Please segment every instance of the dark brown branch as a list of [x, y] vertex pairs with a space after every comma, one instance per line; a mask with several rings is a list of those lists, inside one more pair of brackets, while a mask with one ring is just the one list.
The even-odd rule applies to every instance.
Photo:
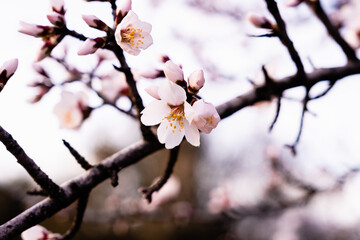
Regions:
[[280, 96], [278, 97], [277, 98], [277, 105], [275, 116], [272, 123], [271, 124], [269, 128], [269, 132], [271, 132], [277, 121], [280, 113], [281, 105], [281, 96]]
[[53, 198], [61, 197], [64, 194], [61, 188], [49, 178], [49, 176], [41, 170], [39, 166], [29, 157], [17, 142], [9, 133], [0, 126], [0, 140], [5, 146], [10, 153], [16, 158], [18, 163], [24, 168], [33, 179], [43, 190], [47, 192], [47, 194]]
[[114, 188], [115, 187], [118, 185], [118, 171], [114, 170], [112, 170], [111, 177], [110, 176], [111, 184]]
[[165, 171], [164, 175], [157, 181], [149, 187], [147, 188], [141, 189], [141, 191], [142, 193], [149, 203], [151, 203], [152, 199], [152, 194], [155, 192], [159, 191], [166, 183], [170, 177], [173, 171], [173, 169], [178, 158], [179, 149], [180, 147], [178, 146], [170, 150], [170, 155], [166, 170]]
[[[115, 166], [119, 168], [124, 168], [139, 161], [143, 158], [160, 149], [164, 146], [157, 142], [141, 141], [122, 150], [108, 158], [104, 159], [100, 164], [95, 166], [84, 174], [66, 183], [62, 187], [66, 195], [60, 199], [51, 199], [47, 198], [0, 226], [0, 239], [4, 240], [11, 239], [28, 228], [35, 225], [48, 218], [69, 205], [81, 196], [81, 192], [88, 192], [100, 183], [111, 176], [111, 173]], [[317, 69], [313, 72], [307, 74], [308, 82], [297, 81], [298, 76], [294, 75], [275, 81], [271, 89], [264, 85], [255, 88], [247, 93], [234, 98], [218, 106], [217, 109], [222, 120], [245, 107], [253, 105], [255, 103], [271, 99], [272, 95], [278, 95], [287, 89], [307, 85], [312, 86], [321, 81], [330, 81], [340, 79], [347, 76], [360, 73], [360, 62], [355, 63], [349, 63], [345, 66], [332, 68], [321, 69]]]
[[277, 29], [273, 29], [278, 36], [281, 41], [288, 50], [289, 53], [292, 59], [295, 64], [298, 71], [298, 75], [301, 77], [305, 77], [305, 71], [300, 57], [287, 33], [286, 26], [286, 25], [280, 14], [277, 4], [274, 0], [266, 0], [268, 10], [273, 16], [277, 24]]
[[44, 190], [40, 189], [32, 189], [34, 190], [30, 190], [26, 192], [28, 195], [33, 196], [43, 196], [47, 197], [48, 195]]
[[110, 0], [111, 7], [112, 11], [113, 18], [115, 21], [116, 17], [116, 11], [117, 9], [116, 0]]
[[329, 34], [336, 42], [341, 48], [342, 50], [345, 54], [349, 62], [350, 61], [358, 61], [358, 59], [356, 56], [356, 52], [352, 48], [343, 38], [340, 34], [337, 28], [333, 25], [325, 12], [322, 7], [320, 1], [312, 1], [306, 0], [308, 1], [305, 1], [309, 7], [310, 7], [321, 22], [323, 23], [327, 30]]
[[68, 240], [72, 238], [79, 230], [83, 221], [84, 214], [87, 206], [89, 195], [89, 193], [87, 193], [85, 194], [79, 198], [77, 207], [76, 211], [76, 215], [74, 219], [73, 223], [71, 227], [59, 240]]
[[67, 141], [63, 139], [64, 140], [62, 140], [64, 144], [68, 149], [73, 156], [81, 167], [86, 170], [90, 170], [88, 169], [92, 168], [92, 165], [87, 162], [85, 158], [78, 153]]

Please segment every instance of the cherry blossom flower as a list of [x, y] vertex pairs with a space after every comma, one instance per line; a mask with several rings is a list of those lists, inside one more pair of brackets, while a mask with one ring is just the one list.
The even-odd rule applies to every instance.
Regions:
[[216, 127], [220, 120], [220, 117], [216, 109], [213, 104], [205, 102], [202, 100], [198, 100], [192, 106], [194, 110], [191, 117], [188, 118], [191, 119], [191, 123], [193, 123], [198, 129], [207, 134], [208, 134]]
[[83, 92], [74, 93], [66, 91], [61, 92], [61, 100], [55, 105], [54, 110], [55, 115], [59, 118], [60, 123], [60, 127], [72, 129], [77, 128], [80, 126], [85, 117], [85, 114], [89, 108], [87, 105], [87, 97]]
[[125, 51], [130, 54], [134, 55], [138, 55], [140, 53], [141, 49], [145, 49], [149, 47], [153, 42], [153, 40], [150, 34], [152, 28], [151, 24], [139, 20], [139, 18], [131, 9], [126, 16], [125, 16], [117, 27], [115, 32], [115, 36], [117, 44]]
[[184, 136], [189, 143], [195, 146], [200, 146], [200, 137], [198, 129], [196, 126], [188, 121], [187, 116], [192, 116], [192, 108], [190, 104], [186, 102], [186, 93], [184, 89], [178, 85], [170, 81], [167, 81], [159, 87], [158, 94], [161, 100], [155, 100], [146, 107], [142, 112], [141, 120], [144, 125], [149, 126], [160, 124], [157, 130], [157, 133], [159, 141], [164, 144], [167, 149], [171, 149], [180, 144]]
[[79, 55], [86, 55], [91, 54], [97, 51], [97, 49], [103, 47], [105, 43], [105, 39], [101, 37], [97, 37], [99, 38], [91, 39], [89, 38], [85, 40], [81, 46], [80, 47], [77, 53]]
[[15, 72], [18, 66], [18, 59], [14, 58], [16, 59], [12, 59], [5, 62], [3, 64], [0, 68], [0, 93], [4, 87], [9, 79], [10, 79]]
[[149, 86], [151, 87], [147, 87], [145, 90], [148, 94], [158, 100], [160, 100], [161, 99], [158, 93], [159, 87], [157, 86]]
[[129, 88], [127, 83], [126, 80], [125, 74], [121, 72], [116, 71], [115, 73], [107, 75], [101, 77], [101, 87], [100, 94], [109, 101], [111, 102], [115, 102], [118, 97], [121, 96], [128, 95], [129, 91]]
[[167, 79], [175, 83], [178, 81], [184, 81], [184, 77], [182, 69], [177, 65], [170, 60], [164, 64], [164, 73]]
[[65, 14], [64, 1], [65, 0], [50, 0], [50, 3], [52, 10], [53, 11], [63, 15]]
[[202, 88], [205, 82], [204, 73], [202, 69], [194, 71], [191, 75], [190, 75], [188, 79], [189, 87], [190, 92], [195, 94], [196, 93]]
[[28, 229], [21, 234], [21, 238], [24, 240], [55, 240], [60, 238], [62, 236], [59, 234], [55, 234], [50, 232], [45, 228], [39, 225], [37, 225], [33, 227]]

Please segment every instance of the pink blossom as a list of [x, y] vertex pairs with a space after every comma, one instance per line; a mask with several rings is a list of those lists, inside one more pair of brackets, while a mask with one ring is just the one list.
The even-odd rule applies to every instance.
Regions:
[[63, 27], [65, 24], [65, 20], [64, 15], [60, 14], [56, 12], [54, 12], [52, 13], [47, 15], [48, 20], [55, 26], [59, 27]]
[[61, 98], [59, 102], [55, 105], [54, 110], [55, 115], [59, 118], [60, 123], [60, 127], [72, 129], [77, 128], [80, 126], [84, 118], [84, 111], [88, 108], [87, 103], [87, 96], [82, 92], [74, 93], [66, 91], [61, 92]]
[[200, 130], [205, 133], [208, 134], [216, 127], [220, 120], [220, 117], [216, 109], [213, 104], [204, 102], [203, 100], [197, 100], [193, 105], [193, 114], [190, 118], [192, 123]]
[[65, 14], [64, 4], [64, 0], [50, 0], [50, 4], [53, 11], [63, 15]]
[[2, 91], [7, 82], [12, 76], [15, 72], [18, 66], [18, 59], [14, 58], [16, 59], [12, 59], [5, 62], [3, 64], [0, 68], [0, 92]]
[[50, 232], [45, 228], [39, 225], [35, 225], [34, 227], [28, 229], [21, 234], [21, 238], [24, 240], [55, 240], [61, 237], [61, 235], [59, 234], [55, 234]]
[[101, 47], [105, 44], [105, 40], [103, 38], [99, 37], [100, 38], [90, 39], [91, 38], [86, 39], [80, 47], [77, 53], [79, 55], [86, 55], [94, 53], [97, 49]]
[[197, 93], [203, 86], [205, 82], [204, 74], [203, 70], [196, 70], [190, 75], [188, 79], [189, 85], [189, 87], [192, 93]]
[[111, 102], [115, 102], [117, 98], [118, 98], [123, 95], [127, 95], [129, 91], [129, 88], [127, 83], [126, 80], [125, 74], [121, 72], [116, 71], [114, 74], [103, 76], [101, 78], [101, 87], [100, 94], [109, 101]]
[[121, 0], [118, 4], [116, 12], [118, 13], [116, 14], [121, 14], [123, 16], [128, 13], [131, 9], [132, 1], [130, 0]]
[[34, 24], [27, 23], [22, 21], [19, 21], [20, 25], [18, 31], [24, 34], [25, 34], [36, 37], [44, 37], [48, 35], [52, 32], [53, 29], [51, 27], [38, 25]]
[[125, 16], [117, 27], [115, 32], [115, 36], [117, 44], [125, 51], [130, 54], [134, 55], [138, 55], [142, 49], [146, 49], [154, 42], [150, 34], [152, 28], [151, 24], [139, 20], [138, 16], [131, 10], [130, 10], [126, 16]]
[[95, 28], [100, 30], [107, 31], [110, 29], [104, 22], [94, 15], [82, 15], [83, 20], [91, 27]]
[[233, 205], [230, 196], [229, 191], [226, 186], [220, 186], [220, 187], [213, 189], [210, 193], [210, 199], [207, 205], [208, 208], [211, 213], [216, 214], [220, 213], [227, 210], [231, 209], [232, 205]]
[[170, 81], [167, 81], [159, 87], [158, 94], [161, 100], [155, 100], [146, 107], [141, 113], [141, 121], [144, 125], [149, 126], [160, 124], [157, 130], [157, 133], [159, 141], [164, 144], [167, 149], [171, 149], [180, 144], [184, 136], [189, 143], [195, 146], [200, 146], [200, 137], [198, 129], [195, 125], [188, 121], [187, 117], [192, 115], [192, 108], [190, 104], [186, 102], [186, 93], [184, 89], [178, 85]]
[[184, 77], [182, 69], [177, 65], [170, 60], [164, 64], [164, 73], [167, 79], [175, 83], [178, 81], [183, 81], [184, 79]]
[[290, 7], [295, 7], [297, 6], [305, 0], [286, 0], [284, 3], [285, 6]]

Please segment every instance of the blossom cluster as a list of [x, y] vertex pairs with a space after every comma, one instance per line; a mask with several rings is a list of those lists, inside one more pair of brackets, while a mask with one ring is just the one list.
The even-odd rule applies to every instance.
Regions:
[[203, 86], [205, 81], [203, 70], [194, 71], [188, 78], [188, 84], [184, 79], [183, 70], [177, 65], [170, 60], [165, 63], [164, 72], [167, 79], [161, 86], [148, 88], [147, 92], [156, 99], [145, 108], [142, 112], [141, 120], [144, 125], [149, 126], [160, 124], [157, 130], [158, 140], [165, 145], [166, 148], [171, 149], [179, 145], [185, 136], [186, 140], [191, 144], [195, 146], [200, 146], [200, 137], [199, 130], [207, 134], [211, 132], [217, 125], [221, 118], [212, 104], [200, 99], [195, 95]]

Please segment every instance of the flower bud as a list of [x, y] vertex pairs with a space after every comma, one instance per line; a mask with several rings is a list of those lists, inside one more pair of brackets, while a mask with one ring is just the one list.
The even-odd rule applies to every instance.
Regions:
[[273, 28], [271, 22], [264, 16], [253, 13], [249, 13], [247, 16], [248, 21], [256, 27], [258, 28], [271, 29]]
[[0, 92], [2, 91], [7, 82], [12, 76], [15, 72], [18, 66], [18, 59], [14, 58], [16, 59], [12, 59], [5, 62], [3, 64], [0, 68]]
[[189, 90], [190, 92], [195, 94], [196, 93], [202, 88], [205, 82], [204, 74], [203, 70], [199, 69], [201, 70], [197, 70], [192, 73], [191, 74], [188, 79], [189, 85]]
[[58, 27], [64, 27], [65, 25], [65, 20], [64, 15], [60, 14], [56, 12], [55, 12], [51, 14], [48, 14], [47, 16], [48, 20], [55, 26]]
[[121, 0], [118, 4], [118, 6], [116, 10], [116, 16], [115, 23], [115, 27], [119, 24], [126, 15], [131, 9], [132, 0]]
[[53, 30], [53, 28], [48, 26], [44, 26], [33, 24], [28, 23], [20, 21], [20, 25], [18, 31], [21, 33], [36, 37], [48, 37], [52, 34]]
[[198, 129], [207, 134], [208, 134], [216, 127], [220, 120], [220, 117], [216, 109], [213, 104], [205, 102], [202, 100], [198, 100], [193, 104], [194, 114], [193, 119], [192, 117], [192, 122]]
[[158, 93], [159, 87], [157, 86], [151, 86], [145, 89], [145, 91], [151, 96], [159, 100], [161, 99]]
[[110, 29], [104, 22], [94, 15], [82, 15], [83, 20], [91, 27], [94, 28], [104, 31], [108, 31]]
[[53, 11], [62, 15], [66, 14], [65, 13], [64, 2], [64, 0], [50, 0], [50, 3], [52, 10]]
[[184, 77], [182, 69], [177, 65], [170, 60], [166, 62], [164, 66], [164, 73], [166, 78], [171, 81], [175, 83], [178, 81], [184, 81]]
[[79, 54], [77, 55], [86, 55], [94, 53], [99, 48], [104, 46], [105, 42], [104, 38], [98, 37], [100, 38], [91, 39], [89, 38], [85, 40], [79, 49], [77, 53]]

